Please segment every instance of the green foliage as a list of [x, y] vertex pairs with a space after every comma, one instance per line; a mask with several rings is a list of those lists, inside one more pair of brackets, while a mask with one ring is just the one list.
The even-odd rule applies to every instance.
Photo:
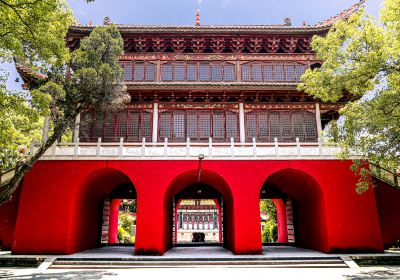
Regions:
[[[313, 96], [327, 102], [335, 102], [347, 94], [355, 101], [349, 102], [340, 112], [342, 118], [332, 124], [326, 133], [327, 137], [336, 141], [344, 148], [342, 158], [347, 158], [350, 150], [354, 150], [361, 154], [363, 160], [370, 160], [377, 163], [386, 168], [394, 170], [400, 167], [400, 0], [386, 0], [379, 23], [363, 10], [355, 14], [346, 22], [342, 21], [337, 22], [325, 37], [314, 37], [312, 47], [318, 58], [324, 62], [321, 68], [307, 71], [302, 78], [303, 83], [299, 86], [299, 90], [304, 90]], [[360, 178], [360, 182], [357, 187], [357, 192], [363, 192], [367, 190], [369, 185], [369, 177], [365, 168], [355, 162], [354, 170]]]
[[272, 200], [268, 200], [264, 199], [260, 200], [260, 211], [268, 214], [268, 219], [266, 223], [265, 221], [265, 226], [263, 231], [262, 234], [262, 240], [265, 244], [265, 242], [270, 242], [272, 243], [277, 242], [278, 238], [277, 217], [277, 211], [275, 206]]
[[268, 220], [266, 223], [266, 224], [262, 233], [262, 242], [265, 243], [273, 243], [277, 242], [278, 238], [278, 230], [276, 222], [272, 220]]
[[65, 46], [64, 38], [69, 26], [73, 20], [72, 12], [64, 0], [42, 0], [38, 1], [26, 0], [0, 0], [0, 18], [1, 26], [0, 31], [0, 46], [2, 59], [10, 60], [13, 56], [28, 61], [33, 65], [37, 63], [44, 65], [42, 63], [62, 65], [68, 58], [69, 53]]
[[[0, 193], [0, 203], [6, 201], [11, 195], [24, 175], [30, 168], [44, 153], [50, 147], [73, 126], [77, 115], [83, 111], [93, 109], [101, 110], [118, 108], [131, 100], [122, 81], [123, 72], [118, 63], [118, 58], [123, 52], [123, 41], [117, 28], [113, 24], [105, 27], [95, 27], [89, 36], [82, 39], [79, 49], [72, 53], [67, 67], [54, 65], [48, 73], [48, 81], [35, 90], [31, 91], [25, 102], [29, 101], [30, 107], [34, 109], [38, 115], [49, 114], [52, 122], [52, 130], [47, 141], [40, 146], [35, 154], [28, 158], [23, 164], [18, 167], [14, 177]], [[70, 75], [65, 75], [68, 70]]]
[[134, 218], [128, 213], [120, 213], [119, 216], [118, 237], [119, 242], [124, 243], [135, 243], [135, 238], [133, 235]]

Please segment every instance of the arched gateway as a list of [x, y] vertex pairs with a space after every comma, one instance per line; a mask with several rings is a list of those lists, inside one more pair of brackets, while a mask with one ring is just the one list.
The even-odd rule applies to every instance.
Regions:
[[[310, 45], [313, 35], [326, 35], [336, 18], [313, 25], [296, 26], [282, 25], [260, 26], [140, 26], [118, 25], [124, 40], [124, 54], [119, 58], [131, 103], [118, 111], [101, 112], [87, 111], [77, 116], [72, 142], [53, 146], [31, 169], [11, 203], [0, 207], [0, 243], [17, 254], [68, 254], [116, 242], [117, 211], [121, 199], [137, 199], [135, 254], [162, 255], [174, 245], [177, 223], [177, 206], [182, 199], [207, 199], [214, 202], [213, 210], [220, 207], [216, 225], [220, 230], [221, 243], [235, 254], [262, 254], [259, 199], [272, 199], [278, 210], [279, 242], [291, 242], [298, 246], [326, 252], [349, 251], [383, 251], [383, 246], [380, 219], [384, 221], [394, 204], [387, 204], [379, 217], [373, 190], [361, 196], [354, 191], [357, 179], [350, 170], [351, 162], [336, 159], [340, 147], [322, 142], [321, 133], [327, 123], [338, 116], [338, 112], [347, 100], [336, 103], [324, 103], [297, 89], [302, 73], [321, 62], [312, 51]], [[70, 26], [66, 41], [74, 51], [82, 38], [90, 33], [94, 27], [78, 25]], [[399, 230], [384, 223], [382, 231], [389, 231], [391, 241], [399, 234]], [[340, 15], [346, 18], [362, 7], [364, 0]], [[201, 218], [202, 228], [211, 227], [209, 219], [204, 214]], [[196, 229], [200, 229], [200, 220], [195, 217]], [[379, 195], [381, 205], [386, 195]]]
[[[232, 203], [233, 203], [231, 190], [224, 179], [216, 173], [208, 170], [204, 170], [200, 169], [186, 172], [176, 177], [169, 187], [166, 197], [167, 202], [170, 206], [168, 215], [169, 219], [169, 223], [168, 236], [170, 236], [170, 242], [169, 247], [178, 246], [178, 232], [179, 228], [183, 229], [185, 223], [187, 228], [193, 235], [193, 243], [198, 245], [203, 241], [201, 237], [196, 241], [196, 233], [200, 236], [206, 231], [205, 226], [207, 229], [214, 228], [218, 229], [218, 238], [215, 242], [229, 249], [232, 241]], [[183, 200], [194, 200], [195, 204], [192, 211], [181, 214], [182, 221], [179, 221], [178, 209]], [[199, 207], [204, 200], [213, 201], [214, 209], [212, 216], [211, 216]]]

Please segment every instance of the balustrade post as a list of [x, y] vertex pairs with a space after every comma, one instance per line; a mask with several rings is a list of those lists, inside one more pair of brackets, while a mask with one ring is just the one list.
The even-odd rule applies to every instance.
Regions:
[[209, 138], [209, 157], [212, 157], [213, 156], [212, 149], [212, 138]]
[[241, 101], [241, 103], [239, 103], [239, 117], [240, 135], [240, 141], [241, 143], [245, 143], [246, 142], [245, 129], [245, 116], [244, 109], [244, 105]]
[[278, 157], [279, 157], [279, 147], [278, 138], [276, 137], [274, 138], [275, 152], [275, 156]]
[[96, 157], [99, 157], [100, 155], [100, 151], [102, 139], [103, 138], [99, 137], [98, 140], [96, 148]]
[[167, 157], [168, 155], [168, 138], [165, 138], [164, 141], [164, 157]]
[[153, 106], [153, 111], [152, 132], [152, 143], [157, 143], [158, 137], [158, 103], [154, 103]]
[[142, 138], [141, 149], [141, 156], [143, 157], [145, 156], [145, 152], [146, 138], [144, 137]]
[[297, 152], [297, 156], [300, 157], [301, 155], [301, 149], [299, 137], [296, 137], [296, 142]]
[[80, 141], [79, 136], [74, 143], [74, 156], [72, 157], [76, 158], [78, 156], [79, 148], [79, 143]]
[[321, 136], [320, 138], [319, 136], [318, 141], [319, 154], [322, 158], [323, 154], [323, 144]]
[[258, 156], [257, 155], [257, 148], [256, 139], [254, 136], [252, 139], [253, 154], [254, 157]]
[[231, 137], [230, 146], [230, 151], [231, 157], [234, 157], [234, 150], [235, 146], [234, 143], [234, 139], [235, 138]]
[[190, 139], [188, 136], [186, 143], [186, 157], [190, 157]]
[[120, 158], [122, 157], [123, 153], [124, 138], [122, 136], [120, 139], [118, 154]]

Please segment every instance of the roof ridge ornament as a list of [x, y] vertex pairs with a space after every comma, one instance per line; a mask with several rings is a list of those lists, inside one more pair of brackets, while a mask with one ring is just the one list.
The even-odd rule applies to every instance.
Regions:
[[200, 26], [200, 12], [198, 9], [196, 12], [196, 20], [195, 24], [196, 26]]
[[348, 9], [344, 10], [335, 16], [329, 18], [320, 22], [317, 23], [313, 26], [318, 27], [329, 27], [333, 25], [336, 21], [343, 20], [345, 21], [349, 19], [352, 15], [360, 10], [365, 7], [366, 1], [367, 0], [359, 0], [358, 2], [354, 4], [350, 7]]

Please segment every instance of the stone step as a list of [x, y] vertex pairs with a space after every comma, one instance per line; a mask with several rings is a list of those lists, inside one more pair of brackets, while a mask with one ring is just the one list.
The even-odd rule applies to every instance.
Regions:
[[213, 267], [217, 266], [230, 267], [246, 267], [250, 266], [254, 267], [299, 268], [348, 268], [344, 261], [339, 258], [326, 258], [300, 259], [260, 259], [238, 260], [200, 260], [186, 260], [182, 259], [172, 260], [117, 260], [107, 259], [109, 260], [73, 259], [65, 259], [61, 260], [57, 259], [50, 267], [50, 269], [95, 268], [99, 269], [114, 268], [133, 268], [146, 267], [150, 268], [173, 267]]

